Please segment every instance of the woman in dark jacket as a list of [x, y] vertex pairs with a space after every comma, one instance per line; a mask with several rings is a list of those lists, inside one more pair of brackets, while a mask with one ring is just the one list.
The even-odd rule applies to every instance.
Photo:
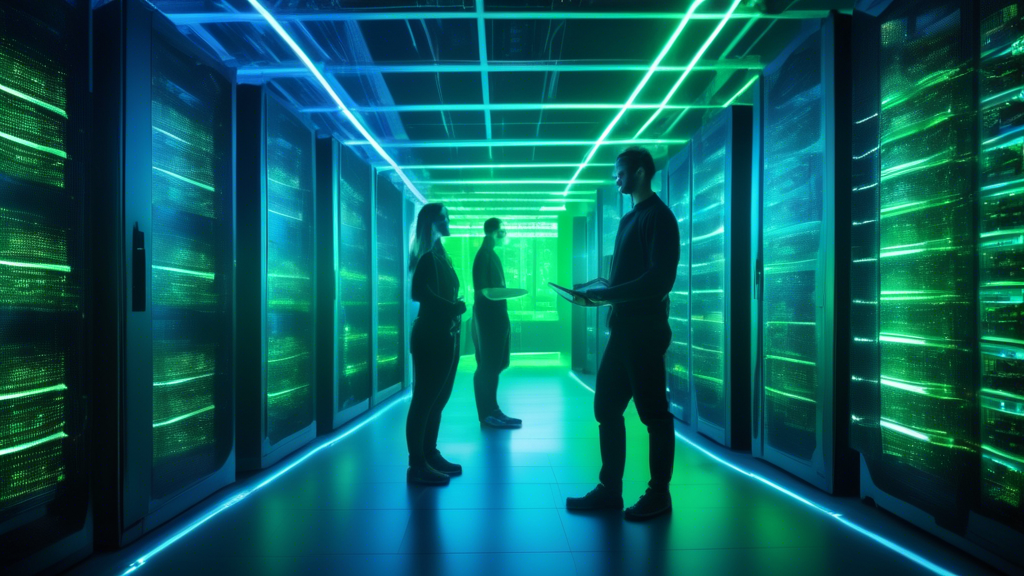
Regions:
[[458, 298], [459, 280], [440, 239], [450, 235], [447, 209], [439, 202], [424, 205], [417, 217], [415, 235], [410, 253], [410, 268], [412, 274], [411, 298], [421, 304], [411, 335], [411, 350], [414, 372], [414, 384], [406, 431], [409, 454], [408, 483], [446, 485], [452, 475], [462, 474], [462, 466], [446, 461], [436, 447], [442, 411], [451, 395], [459, 358], [459, 338], [462, 314], [466, 313], [466, 304]]

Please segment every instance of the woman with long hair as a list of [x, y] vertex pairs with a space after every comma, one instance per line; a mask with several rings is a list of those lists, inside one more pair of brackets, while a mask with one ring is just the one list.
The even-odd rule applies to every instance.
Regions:
[[461, 474], [463, 468], [444, 459], [436, 447], [442, 411], [451, 395], [459, 358], [461, 317], [466, 311], [466, 304], [458, 298], [459, 281], [449, 256], [442, 245], [441, 238], [450, 235], [448, 211], [441, 203], [431, 203], [423, 206], [418, 215], [410, 253], [410, 268], [412, 274], [411, 297], [421, 305], [411, 333], [411, 350], [414, 372], [414, 384], [406, 431], [409, 454], [409, 467], [406, 478], [409, 483], [439, 485], [448, 483], [451, 475]]

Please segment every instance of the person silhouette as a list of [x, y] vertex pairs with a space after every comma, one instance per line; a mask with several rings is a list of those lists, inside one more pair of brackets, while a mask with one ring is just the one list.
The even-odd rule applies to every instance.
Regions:
[[602, 466], [597, 487], [583, 497], [566, 499], [567, 510], [623, 509], [622, 484], [626, 453], [626, 433], [623, 414], [631, 398], [649, 434], [649, 461], [651, 478], [646, 493], [624, 513], [627, 519], [643, 520], [669, 512], [671, 508], [669, 485], [672, 476], [675, 445], [673, 418], [668, 405], [664, 356], [672, 339], [668, 321], [668, 295], [674, 285], [680, 253], [680, 240], [676, 218], [650, 186], [655, 169], [651, 154], [642, 148], [629, 148], [619, 155], [615, 163], [614, 176], [620, 193], [632, 195], [634, 206], [619, 222], [608, 286], [583, 289], [581, 294], [591, 301], [612, 304], [608, 322], [610, 336], [598, 370], [595, 395], [595, 414], [599, 427]]
[[423, 206], [417, 217], [409, 264], [412, 271], [411, 298], [421, 304], [411, 332], [410, 344], [414, 373], [414, 386], [407, 421], [406, 432], [409, 455], [408, 482], [416, 484], [441, 485], [449, 483], [451, 475], [462, 474], [462, 467], [443, 458], [436, 447], [442, 412], [451, 395], [459, 359], [461, 317], [468, 308], [459, 297], [459, 280], [440, 238], [450, 235], [448, 211], [441, 203], [430, 203]]

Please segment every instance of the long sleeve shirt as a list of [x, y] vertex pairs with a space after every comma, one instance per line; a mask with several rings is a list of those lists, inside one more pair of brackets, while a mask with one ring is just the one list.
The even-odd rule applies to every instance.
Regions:
[[436, 257], [432, 250], [420, 256], [414, 271], [411, 284], [411, 298], [420, 303], [418, 318], [444, 324], [451, 322], [451, 328], [456, 330], [461, 322], [461, 316], [456, 313], [459, 284], [458, 278], [448, 259]]
[[669, 303], [668, 295], [674, 285], [680, 254], [680, 240], [677, 220], [672, 212], [656, 194], [638, 204], [620, 220], [614, 250], [608, 288], [591, 289], [590, 294], [613, 305], [613, 317], [651, 316], [667, 318]]
[[490, 288], [506, 288], [502, 264], [494, 249], [493, 242], [485, 239], [474, 260], [473, 269], [474, 303], [474, 314], [480, 317], [484, 317], [488, 320], [497, 319], [507, 319], [507, 300], [491, 300], [482, 295], [483, 290]]

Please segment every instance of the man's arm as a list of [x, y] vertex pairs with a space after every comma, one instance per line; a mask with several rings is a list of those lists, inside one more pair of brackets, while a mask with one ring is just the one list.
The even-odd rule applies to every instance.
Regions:
[[524, 289], [502, 288], [484, 288], [481, 292], [483, 296], [490, 300], [505, 300], [524, 296], [528, 291]]
[[596, 288], [586, 291], [585, 295], [593, 300], [611, 304], [640, 300], [645, 300], [662, 298], [670, 292], [675, 281], [680, 255], [680, 244], [678, 224], [668, 211], [660, 211], [648, 225], [653, 229], [646, 232], [649, 236], [648, 268], [640, 277], [621, 284], [604, 288]]

